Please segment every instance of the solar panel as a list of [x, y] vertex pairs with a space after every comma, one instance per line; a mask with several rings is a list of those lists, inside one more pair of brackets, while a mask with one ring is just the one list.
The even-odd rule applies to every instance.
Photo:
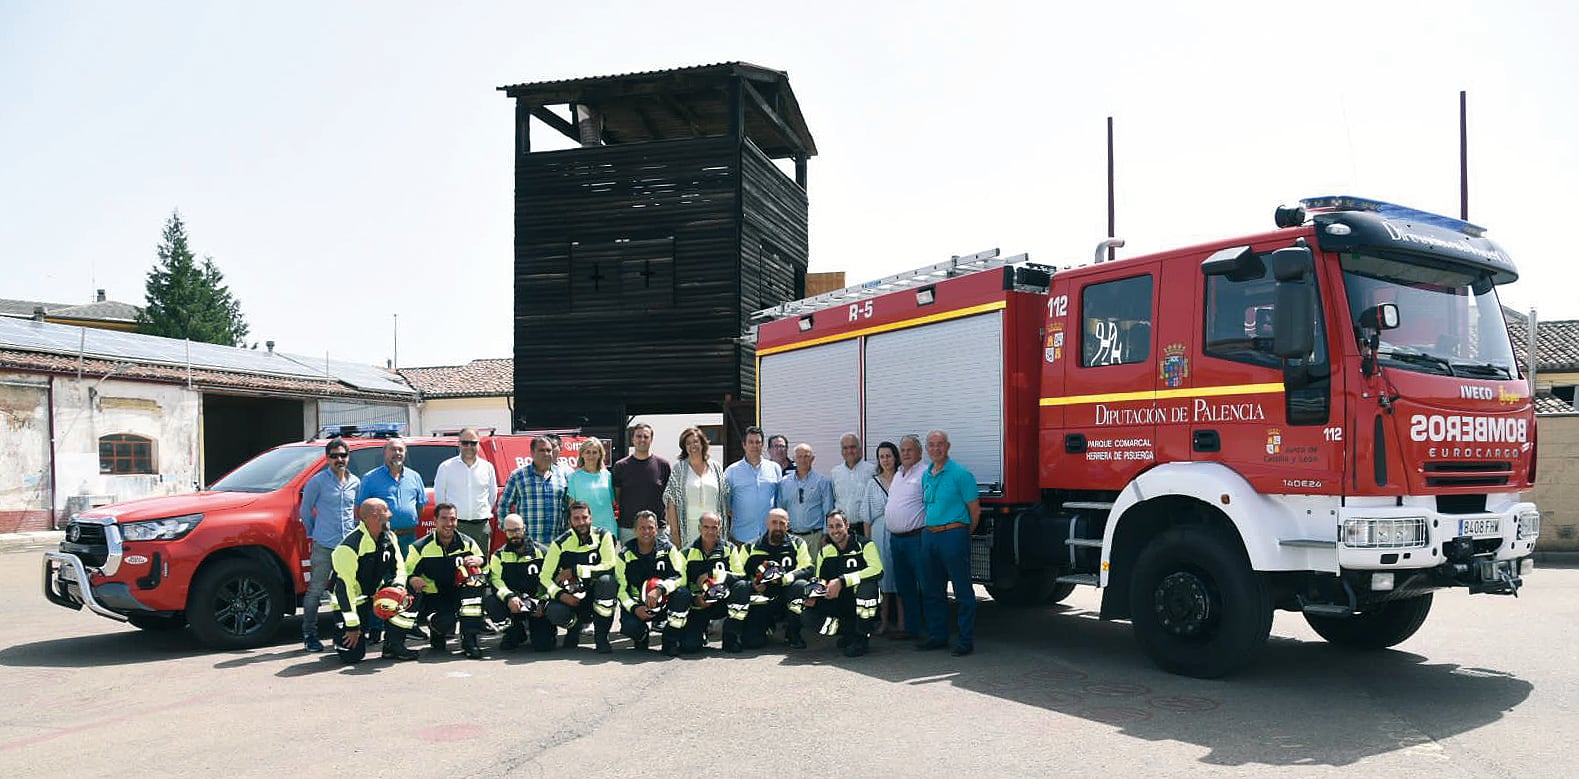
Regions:
[[[324, 380], [326, 362], [321, 359], [131, 333], [0, 317], [0, 347], [70, 356], [82, 355], [95, 358], [247, 373], [313, 380]], [[328, 378], [364, 390], [411, 394], [416, 392], [379, 367], [350, 362], [327, 361]]]

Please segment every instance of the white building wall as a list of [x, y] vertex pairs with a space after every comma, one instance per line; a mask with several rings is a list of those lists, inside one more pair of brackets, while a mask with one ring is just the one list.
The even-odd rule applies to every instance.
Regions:
[[48, 401], [48, 377], [0, 371], [0, 532], [49, 529], [51, 495]]
[[423, 435], [434, 435], [439, 431], [455, 431], [465, 427], [492, 428], [500, 434], [512, 432], [511, 415], [508, 400], [503, 397], [472, 397], [468, 398], [442, 398], [425, 400], [419, 408], [418, 422], [412, 427]]
[[[95, 496], [91, 502], [119, 501], [193, 491], [201, 485], [200, 434], [201, 393], [185, 387], [84, 376], [80, 381], [74, 377], [57, 377], [53, 391], [57, 459], [55, 508], [63, 512], [70, 496]], [[155, 475], [105, 475], [99, 473], [98, 440], [101, 436], [124, 433], [147, 437], [154, 441]]]

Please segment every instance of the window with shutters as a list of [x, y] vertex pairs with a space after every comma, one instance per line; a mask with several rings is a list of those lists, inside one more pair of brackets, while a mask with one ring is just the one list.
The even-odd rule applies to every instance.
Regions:
[[104, 436], [99, 439], [99, 473], [108, 475], [154, 474], [154, 439], [130, 434], [113, 434]]

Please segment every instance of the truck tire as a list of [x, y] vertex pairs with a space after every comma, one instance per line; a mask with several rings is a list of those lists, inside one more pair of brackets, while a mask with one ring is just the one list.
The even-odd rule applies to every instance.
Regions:
[[128, 622], [139, 629], [147, 631], [169, 631], [182, 629], [188, 624], [184, 614], [148, 614], [134, 613], [128, 615]]
[[1411, 637], [1422, 625], [1429, 613], [1433, 600], [1432, 594], [1428, 593], [1422, 596], [1378, 604], [1357, 615], [1346, 617], [1338, 617], [1310, 614], [1304, 615], [1307, 622], [1321, 637], [1330, 643], [1352, 649], [1375, 650], [1389, 648]]
[[1251, 569], [1236, 540], [1222, 532], [1201, 527], [1183, 527], [1167, 530], [1144, 548], [1136, 561], [1131, 588], [1131, 619], [1137, 642], [1155, 664], [1172, 673], [1201, 678], [1217, 678], [1244, 668], [1254, 661], [1269, 636], [1273, 613], [1271, 601], [1259, 575]]
[[277, 572], [262, 562], [245, 558], [234, 558], [213, 563], [204, 569], [193, 585], [186, 614], [192, 629], [202, 643], [211, 647], [228, 649], [251, 648], [265, 644], [274, 637], [282, 620], [284, 607], [283, 588]]
[[1052, 602], [1049, 597], [1058, 586], [1052, 573], [1044, 571], [1034, 572], [1015, 572], [1012, 578], [1002, 578], [984, 586], [994, 601], [1012, 606], [1032, 606]]
[[1045, 599], [1045, 603], [1050, 604], [1055, 604], [1059, 603], [1072, 594], [1076, 587], [1075, 583], [1061, 583], [1056, 582], [1050, 593]]

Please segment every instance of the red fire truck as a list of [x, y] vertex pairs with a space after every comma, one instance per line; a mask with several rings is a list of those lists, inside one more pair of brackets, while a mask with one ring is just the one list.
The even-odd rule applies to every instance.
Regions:
[[1080, 584], [1102, 587], [1101, 618], [1130, 620], [1145, 654], [1169, 672], [1218, 677], [1250, 664], [1267, 639], [1274, 609], [1299, 611], [1328, 642], [1359, 648], [1392, 647], [1419, 629], [1439, 588], [1514, 595], [1530, 570], [1540, 514], [1521, 495], [1536, 479], [1535, 425], [1531, 395], [1516, 363], [1495, 288], [1518, 277], [1505, 253], [1474, 224], [1375, 201], [1330, 196], [1279, 209], [1272, 232], [1121, 260], [1059, 270], [988, 252], [761, 311], [757, 336], [759, 418], [766, 429], [832, 454], [842, 432], [858, 432], [867, 446], [941, 428], [951, 436], [952, 455], [976, 475], [985, 517], [973, 539], [972, 574], [996, 600], [1023, 605], [1058, 601]]

